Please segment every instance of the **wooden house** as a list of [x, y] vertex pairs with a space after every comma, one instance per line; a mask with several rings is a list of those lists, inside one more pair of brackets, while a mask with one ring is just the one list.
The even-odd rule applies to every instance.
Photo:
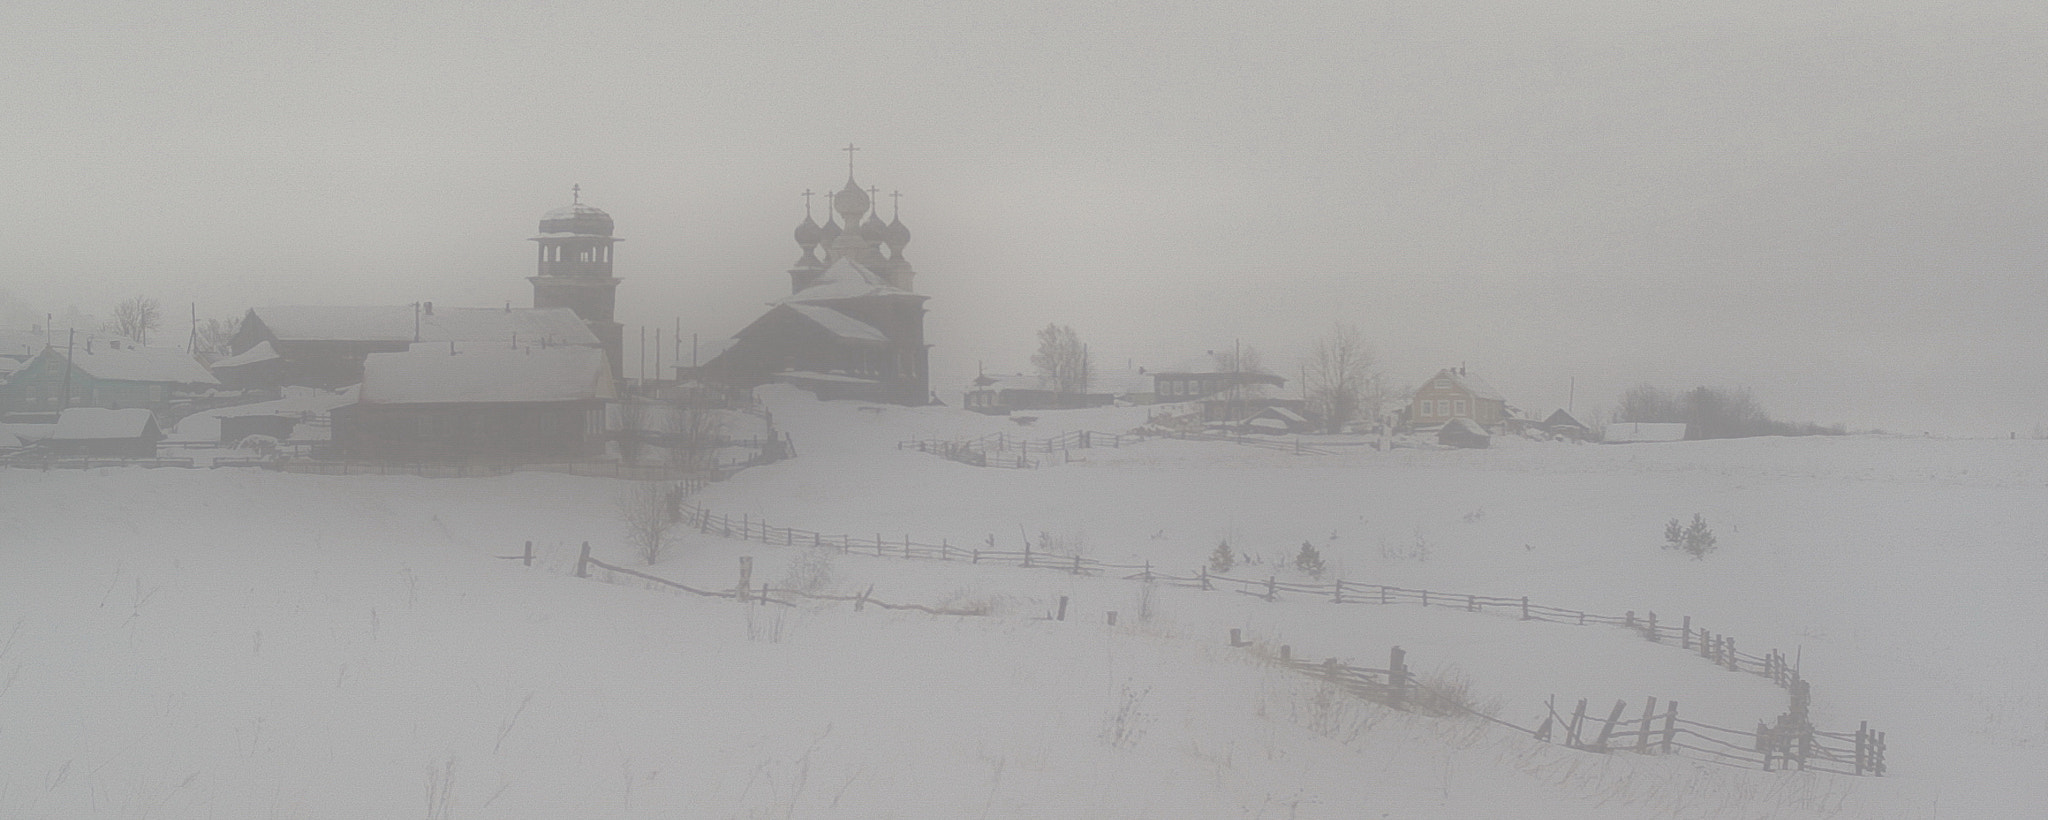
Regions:
[[220, 363], [231, 371], [236, 382], [267, 382], [266, 386], [294, 385], [334, 389], [362, 382], [365, 357], [377, 353], [403, 353], [419, 342], [452, 346], [457, 352], [567, 346], [601, 348], [600, 340], [574, 311], [565, 307], [537, 308], [435, 308], [430, 302], [416, 306], [285, 306], [250, 308], [230, 346], [231, 356]]
[[598, 346], [491, 350], [451, 355], [425, 344], [408, 353], [374, 353], [365, 358], [362, 384], [355, 403], [332, 411], [333, 443], [347, 457], [383, 460], [509, 462], [567, 460], [601, 455], [605, 440], [605, 404], [619, 396], [605, 354]]
[[54, 412], [68, 407], [141, 408], [166, 411], [179, 399], [189, 399], [221, 386], [219, 382], [196, 358], [181, 350], [142, 347], [120, 339], [94, 339], [72, 345], [69, 357], [63, 348], [46, 347], [0, 385], [0, 412]]
[[1503, 397], [1478, 377], [1470, 375], [1462, 367], [1442, 369], [1417, 389], [1408, 409], [1408, 426], [1417, 429], [1434, 429], [1453, 419], [1460, 418], [1469, 419], [1485, 429], [1497, 428], [1508, 416]]
[[59, 457], [154, 459], [157, 454], [157, 444], [165, 437], [150, 410], [142, 408], [111, 409], [94, 407], [74, 407], [61, 412], [54, 428], [40, 446], [51, 455]]
[[1255, 388], [1284, 387], [1286, 380], [1282, 377], [1270, 374], [1247, 372], [1160, 372], [1152, 374], [1155, 399], [1160, 402], [1176, 402], [1206, 399], [1228, 392], [1242, 393], [1246, 398]]
[[1013, 411], [1026, 410], [1074, 409], [1109, 406], [1115, 402], [1116, 396], [1107, 392], [1064, 393], [1039, 387], [1038, 377], [1028, 374], [1012, 374], [1008, 375], [982, 374], [963, 395], [963, 407], [971, 411], [991, 415], [1007, 415]]

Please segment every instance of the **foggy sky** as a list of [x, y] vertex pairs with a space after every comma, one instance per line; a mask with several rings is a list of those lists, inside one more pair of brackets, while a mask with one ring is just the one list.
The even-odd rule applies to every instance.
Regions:
[[638, 326], [729, 336], [787, 290], [804, 192], [843, 185], [850, 141], [860, 183], [898, 192], [929, 317], [935, 389], [950, 403], [976, 368], [1023, 370], [1043, 324], [1072, 324], [1104, 363], [1184, 368], [1241, 339], [1288, 377], [1313, 336], [1340, 320], [1364, 327], [1399, 383], [1463, 362], [1530, 413], [1603, 407], [1630, 384], [1749, 386], [1775, 417], [1913, 432], [2002, 435], [2048, 421], [2048, 239], [2048, 14], [2039, 3], [1637, 2], [1469, 3], [1392, 0], [1312, 4], [764, 4], [733, 9], [653, 3], [469, 4], [7, 4], [0, 13], [11, 47], [0, 55], [0, 217], [6, 310], [99, 313], [135, 293], [159, 297], [175, 316], [228, 317], [262, 304], [531, 304], [532, 234], [542, 212], [568, 203], [572, 184], [616, 218], [630, 374]]

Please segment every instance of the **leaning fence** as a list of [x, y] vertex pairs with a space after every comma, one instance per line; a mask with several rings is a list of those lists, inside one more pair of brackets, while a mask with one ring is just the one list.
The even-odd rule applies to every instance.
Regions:
[[[1814, 728], [1806, 715], [1812, 689], [1785, 654], [1772, 648], [1760, 654], [1738, 650], [1735, 638], [1695, 626], [1690, 615], [1674, 624], [1652, 612], [1611, 615], [1540, 604], [1526, 596], [1510, 597], [1412, 588], [1337, 579], [1328, 582], [1306, 583], [1215, 574], [1205, 565], [1183, 575], [1162, 571], [1151, 562], [1109, 562], [1080, 555], [1033, 551], [1028, 541], [1018, 550], [998, 549], [993, 534], [980, 544], [956, 545], [946, 538], [934, 544], [905, 536], [834, 534], [776, 525], [745, 513], [735, 518], [687, 502], [681, 509], [683, 524], [704, 534], [776, 545], [832, 549], [847, 554], [1016, 566], [1095, 576], [1106, 576], [1206, 590], [1230, 591], [1270, 601], [1289, 599], [1324, 600], [1334, 604], [1415, 605], [1512, 616], [1519, 619], [1580, 626], [1595, 625], [1627, 629], [1652, 642], [1669, 644], [1724, 669], [1756, 675], [1790, 691], [1792, 707], [1773, 724], [1759, 723], [1754, 731], [1690, 724], [1655, 751], [1688, 754], [1716, 762], [1755, 765], [1765, 769], [1790, 767], [1857, 775], [1883, 775], [1884, 733], [1870, 731], [1866, 723], [1856, 733], [1827, 733]], [[1560, 737], [1575, 748], [1610, 750], [1607, 736], [1589, 740], [1580, 733], [1585, 719], [1581, 714]], [[1541, 728], [1513, 727], [1547, 740], [1564, 721], [1554, 714]], [[1608, 734], [1631, 726], [1617, 710], [1611, 717]], [[1354, 670], [1367, 679], [1376, 670]], [[1638, 736], [1647, 731], [1646, 724], [1635, 727]]]

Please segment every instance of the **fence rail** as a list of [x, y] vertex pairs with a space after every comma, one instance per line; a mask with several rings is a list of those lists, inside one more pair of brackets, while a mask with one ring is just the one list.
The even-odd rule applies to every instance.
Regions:
[[[1624, 628], [1651, 642], [1670, 643], [1724, 669], [1757, 675], [1791, 691], [1793, 707], [1774, 729], [1763, 724], [1751, 732], [1710, 727], [1729, 737], [1717, 738], [1694, 731], [1687, 746], [1674, 735], [1668, 745], [1724, 762], [1739, 761], [1768, 768], [1788, 761], [1800, 768], [1860, 775], [1883, 775], [1883, 733], [1862, 728], [1856, 734], [1820, 733], [1806, 719], [1811, 688], [1781, 651], [1769, 650], [1761, 655], [1739, 651], [1733, 637], [1694, 627], [1689, 615], [1676, 625], [1660, 621], [1656, 613], [1610, 615], [1539, 604], [1527, 598], [1415, 589], [1337, 579], [1326, 583], [1283, 582], [1270, 575], [1264, 579], [1223, 575], [1203, 566], [1184, 576], [1163, 572], [1150, 563], [1113, 563], [1074, 554], [1057, 554], [1031, 550], [1028, 540], [1020, 550], [998, 550], [992, 534], [979, 546], [960, 547], [943, 538], [936, 544], [874, 533], [871, 537], [775, 526], [765, 519], [718, 514], [699, 505], [683, 504], [682, 523], [704, 534], [776, 545], [828, 548], [849, 554], [1004, 565], [1061, 571], [1076, 575], [1108, 576], [1206, 590], [1228, 590], [1274, 602], [1288, 597], [1326, 600], [1335, 604], [1416, 605], [1514, 616], [1519, 619], [1581, 626], [1594, 625]], [[1359, 693], [1370, 698], [1372, 670], [1342, 667], [1341, 674], [1360, 676]], [[1548, 720], [1545, 729], [1514, 728], [1548, 739]], [[1617, 729], [1629, 726], [1617, 713], [1613, 721]], [[1513, 727], [1487, 714], [1480, 717]], [[1844, 759], [1854, 765], [1837, 766]]]

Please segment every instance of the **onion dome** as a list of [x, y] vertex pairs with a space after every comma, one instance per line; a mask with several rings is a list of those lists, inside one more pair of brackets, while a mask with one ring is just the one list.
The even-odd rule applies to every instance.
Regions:
[[900, 253], [902, 249], [911, 240], [911, 234], [898, 217], [887, 226], [885, 240], [893, 252]]
[[822, 230], [807, 213], [805, 220], [794, 230], [794, 239], [801, 247], [808, 251], [822, 241]]
[[577, 203], [550, 211], [540, 220], [539, 231], [544, 234], [560, 233], [611, 236], [614, 229], [613, 219], [607, 212], [590, 205]]
[[820, 229], [818, 236], [820, 243], [830, 243], [840, 235], [843, 231], [833, 217], [828, 214], [828, 221]]
[[888, 233], [888, 228], [879, 218], [877, 213], [870, 212], [867, 218], [860, 227], [860, 234], [862, 238], [874, 243], [880, 243], [884, 242]]
[[832, 207], [850, 228], [858, 225], [862, 216], [870, 209], [872, 202], [867, 192], [861, 189], [850, 176], [845, 186], [832, 197]]

